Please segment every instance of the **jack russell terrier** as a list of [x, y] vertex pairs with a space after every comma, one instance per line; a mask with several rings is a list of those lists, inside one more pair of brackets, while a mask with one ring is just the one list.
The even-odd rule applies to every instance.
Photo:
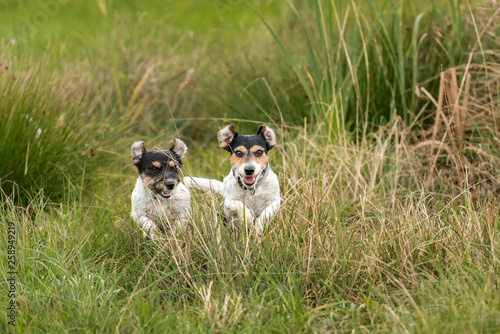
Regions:
[[[131, 217], [143, 231], [144, 238], [149, 234], [153, 240], [158, 238], [158, 230], [165, 231], [174, 228], [180, 230], [185, 230], [189, 222], [191, 211], [191, 199], [189, 190], [180, 182], [179, 173], [182, 163], [182, 159], [187, 150], [186, 144], [178, 139], [174, 139], [174, 145], [168, 150], [157, 151], [159, 150], [146, 151], [143, 141], [137, 141], [132, 145], [131, 150], [134, 165], [137, 167], [139, 175], [131, 197], [132, 205]], [[172, 221], [175, 225], [171, 226]]]
[[255, 135], [238, 135], [233, 126], [229, 125], [218, 132], [218, 142], [220, 147], [231, 153], [230, 161], [233, 168], [222, 182], [210, 179], [190, 177], [185, 177], [184, 182], [187, 187], [194, 187], [206, 191], [214, 191], [222, 195], [224, 199], [223, 205], [226, 218], [237, 227], [242, 223], [254, 228], [257, 233], [261, 233], [280, 208], [280, 190], [277, 175], [269, 168], [268, 153], [277, 143], [276, 135], [272, 129], [264, 125], [260, 126]]

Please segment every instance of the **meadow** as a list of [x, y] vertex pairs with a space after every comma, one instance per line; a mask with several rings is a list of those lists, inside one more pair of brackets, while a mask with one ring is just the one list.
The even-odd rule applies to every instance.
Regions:
[[[317, 0], [306, 1], [252, 0], [151, 0], [140, 2], [109, 0], [0, 0], [0, 223], [1, 332], [24, 333], [345, 333], [495, 333], [500, 331], [500, 177], [500, 8], [497, 1]], [[129, 150], [135, 140], [144, 140], [148, 148], [169, 148], [174, 137], [183, 139], [188, 147], [182, 174], [222, 179], [230, 169], [229, 154], [217, 147], [216, 131], [230, 123], [241, 133], [253, 134], [261, 123], [275, 129], [279, 143], [270, 153], [270, 165], [280, 178], [282, 209], [261, 237], [253, 236], [246, 230], [231, 234], [216, 214], [221, 197], [193, 190], [193, 215], [190, 230], [157, 243], [145, 238], [130, 217], [130, 198], [137, 176]], [[11, 249], [16, 250], [15, 320], [9, 325], [9, 257]], [[16, 241], [9, 240], [8, 222], [15, 224]]]

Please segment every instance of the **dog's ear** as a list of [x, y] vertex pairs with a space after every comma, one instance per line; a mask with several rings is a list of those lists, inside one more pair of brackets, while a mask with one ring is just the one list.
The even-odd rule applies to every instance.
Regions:
[[258, 135], [262, 136], [265, 140], [267, 145], [268, 150], [272, 149], [277, 143], [277, 139], [274, 131], [269, 127], [265, 125], [261, 125], [258, 129], [257, 134]]
[[146, 152], [145, 146], [143, 141], [137, 141], [135, 142], [134, 142], [131, 148], [131, 154], [133, 159], [133, 163], [136, 164], [137, 164], [142, 157], [143, 157]]
[[182, 159], [187, 151], [187, 147], [183, 141], [179, 139], [175, 138], [174, 139], [174, 145], [170, 148], [170, 152], [171, 151], [181, 159]]
[[219, 147], [220, 147], [230, 152], [231, 152], [231, 148], [230, 145], [232, 142], [238, 135], [233, 126], [234, 125], [229, 125], [219, 131], [217, 135], [218, 139]]

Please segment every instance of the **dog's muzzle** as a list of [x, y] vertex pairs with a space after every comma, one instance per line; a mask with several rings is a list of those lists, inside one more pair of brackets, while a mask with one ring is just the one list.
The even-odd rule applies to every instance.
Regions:
[[255, 171], [255, 168], [251, 166], [244, 168], [244, 173], [246, 174], [241, 176], [245, 185], [250, 187], [254, 185], [256, 181], [258, 175], [254, 175]]
[[158, 192], [160, 196], [166, 199], [170, 198], [172, 195], [173, 190], [175, 189], [176, 183], [176, 182], [172, 180], [168, 180], [163, 183], [163, 187], [160, 192], [160, 189]]
[[269, 164], [267, 164], [265, 168], [257, 175], [254, 175], [255, 170], [254, 167], [248, 167], [244, 169], [245, 175], [241, 175], [233, 169], [233, 174], [237, 180], [240, 187], [245, 190], [249, 190], [253, 194], [258, 186], [262, 183], [267, 176], [269, 169]]

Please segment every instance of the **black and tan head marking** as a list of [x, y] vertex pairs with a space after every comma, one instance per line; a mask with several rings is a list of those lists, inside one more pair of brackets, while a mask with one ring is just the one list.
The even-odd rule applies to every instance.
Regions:
[[236, 168], [244, 164], [248, 157], [248, 150], [245, 146], [241, 145], [234, 148], [230, 158], [231, 164], [232, 166]]
[[255, 146], [251, 147], [250, 152], [252, 156], [254, 161], [258, 164], [262, 166], [262, 168], [266, 168], [264, 167], [267, 166], [268, 160], [268, 156], [266, 152], [265, 148], [259, 145], [253, 145]]
[[229, 125], [218, 132], [218, 137], [219, 147], [223, 148], [234, 155], [235, 153], [239, 159], [242, 157], [242, 152], [245, 157], [249, 151], [252, 154], [257, 153], [259, 157], [271, 150], [277, 143], [275, 134], [273, 130], [265, 125], [260, 126], [256, 135], [238, 135], [233, 126]]
[[182, 159], [187, 149], [186, 145], [179, 139], [174, 139], [174, 145], [168, 150], [157, 150], [147, 151], [142, 141], [135, 142], [131, 148], [131, 152], [134, 164], [137, 168], [144, 185], [156, 195], [162, 196], [164, 198], [169, 198], [172, 192], [180, 181], [179, 172], [182, 165]]
[[265, 125], [260, 126], [255, 135], [238, 135], [233, 126], [229, 125], [218, 132], [218, 138], [219, 146], [231, 153], [231, 164], [234, 170], [239, 172], [240, 176], [247, 185], [253, 185], [256, 181], [256, 177], [258, 177], [260, 172], [265, 169], [268, 163], [268, 151], [272, 149], [277, 143], [275, 134], [273, 130]]

